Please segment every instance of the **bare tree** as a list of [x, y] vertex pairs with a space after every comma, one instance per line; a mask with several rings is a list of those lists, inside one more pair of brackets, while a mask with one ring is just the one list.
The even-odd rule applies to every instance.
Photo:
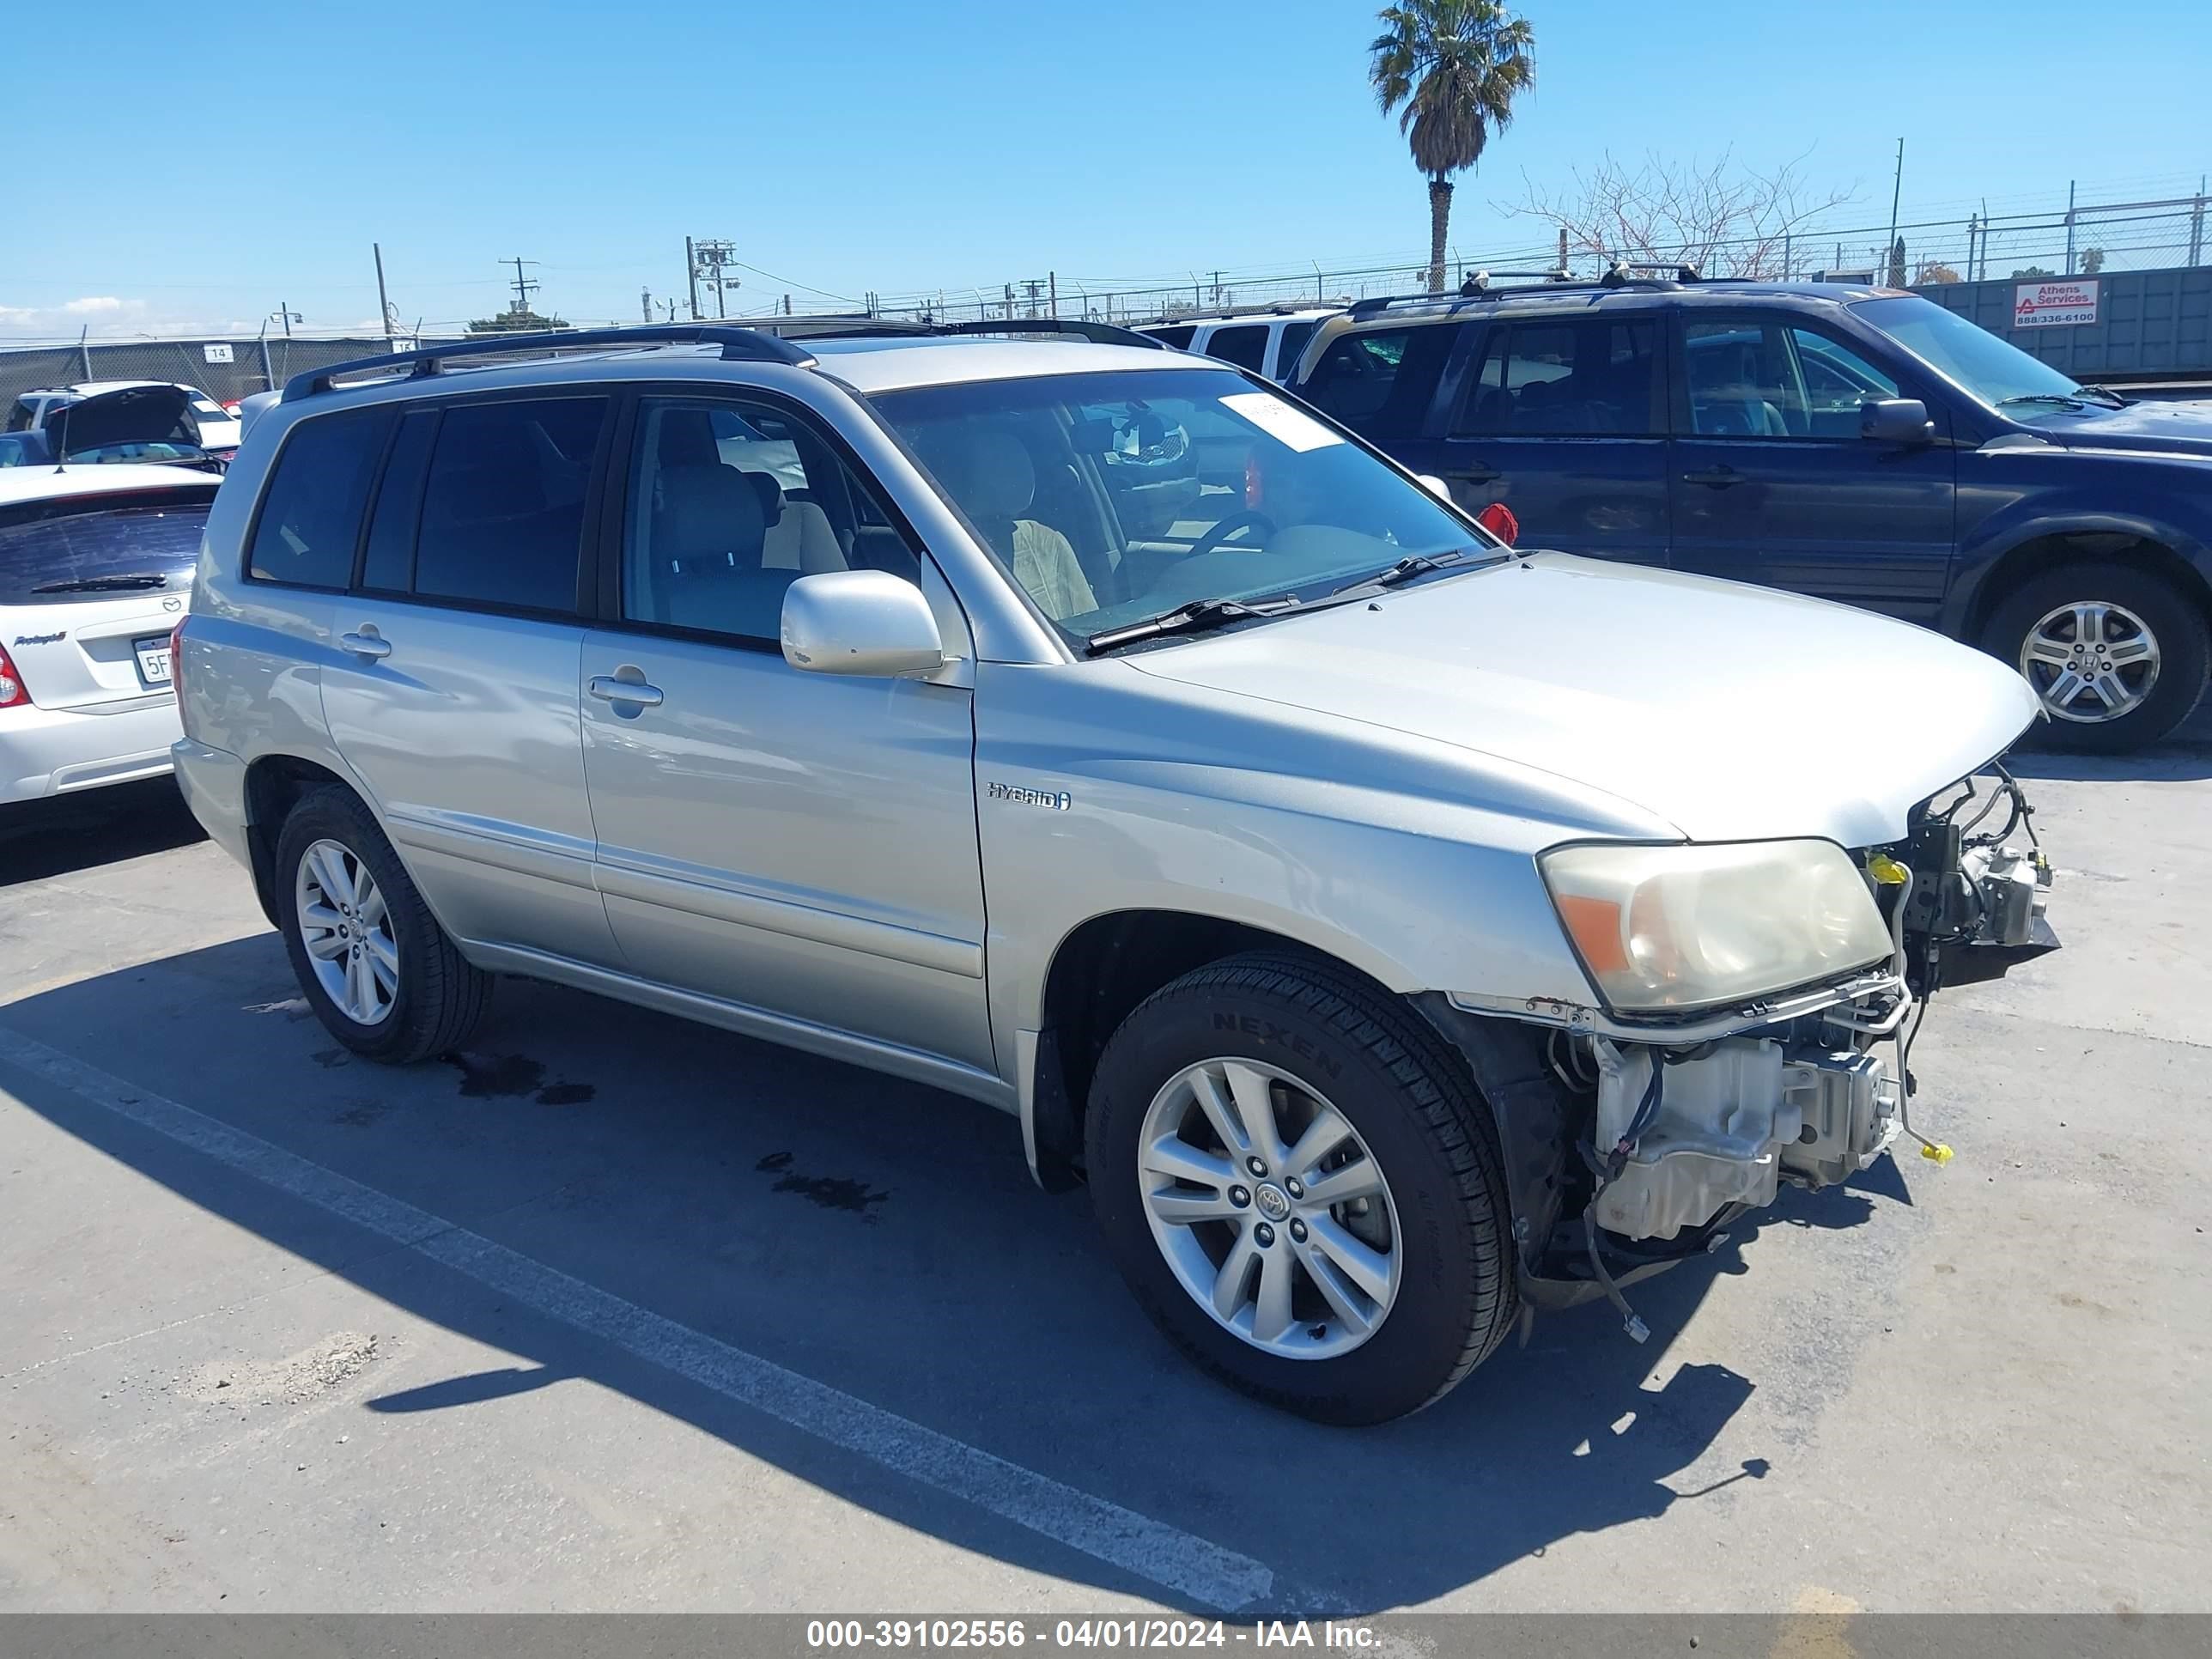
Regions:
[[1710, 164], [1671, 162], [1650, 155], [1632, 168], [1607, 154], [1586, 174], [1577, 169], [1568, 190], [1545, 193], [1529, 185], [1520, 204], [1496, 204], [1503, 213], [1544, 219], [1561, 231], [1570, 256], [1652, 265], [1687, 264], [1703, 274], [1774, 278], [1784, 276], [1791, 237], [1815, 219], [1851, 199], [1848, 191], [1822, 192], [1808, 189], [1802, 176], [1802, 156], [1766, 173], [1735, 165], [1729, 152]]

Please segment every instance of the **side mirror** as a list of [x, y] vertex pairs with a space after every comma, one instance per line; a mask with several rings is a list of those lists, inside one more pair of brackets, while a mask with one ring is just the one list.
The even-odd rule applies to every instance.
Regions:
[[845, 569], [799, 577], [786, 592], [781, 612], [781, 641], [783, 656], [793, 667], [811, 672], [859, 677], [898, 677], [933, 672], [946, 661], [941, 635], [927, 601], [915, 584], [883, 571]]
[[1862, 439], [1874, 441], [1896, 443], [1920, 443], [1932, 441], [1936, 431], [1923, 402], [1916, 399], [1892, 398], [1863, 400], [1860, 406]]
[[1419, 483], [1432, 494], [1448, 504], [1452, 504], [1453, 499], [1449, 483], [1443, 479], [1433, 474], [1420, 474], [1416, 476]]

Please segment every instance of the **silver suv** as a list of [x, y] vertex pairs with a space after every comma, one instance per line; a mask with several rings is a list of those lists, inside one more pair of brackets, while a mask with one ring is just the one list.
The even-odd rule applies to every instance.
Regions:
[[[1771, 591], [1506, 547], [1354, 435], [1241, 371], [1097, 326], [1018, 324], [1024, 335], [801, 319], [793, 335], [707, 325], [479, 342], [305, 375], [252, 428], [213, 509], [177, 662], [185, 732], [176, 769], [199, 819], [249, 871], [316, 1013], [356, 1053], [414, 1062], [465, 1042], [498, 974], [553, 980], [939, 1086], [1013, 1114], [1041, 1182], [1086, 1181], [1108, 1247], [1152, 1316], [1200, 1364], [1279, 1406], [1337, 1423], [1383, 1420], [1435, 1400], [1492, 1350], [1522, 1309], [1608, 1297], [1636, 1334], [1623, 1286], [1718, 1239], [1784, 1183], [1840, 1182], [1909, 1129], [1909, 1073], [1887, 1060], [1942, 981], [1988, 976], [2053, 943], [2041, 915], [2049, 873], [2009, 777], [1967, 781], [2034, 718], [2035, 696], [2006, 665], [1916, 628]], [[1235, 444], [1235, 483], [1199, 477], [1194, 452]]]

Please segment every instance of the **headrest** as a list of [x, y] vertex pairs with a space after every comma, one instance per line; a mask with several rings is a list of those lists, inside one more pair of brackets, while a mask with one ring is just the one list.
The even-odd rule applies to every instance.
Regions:
[[738, 568], [757, 570], [762, 565], [766, 523], [759, 495], [738, 472], [718, 463], [698, 466], [665, 467], [659, 475], [660, 501], [655, 520], [653, 557], [656, 562], [733, 565]]
[[659, 413], [657, 460], [662, 468], [704, 466], [720, 463], [720, 453], [714, 438], [710, 416], [705, 410], [677, 408], [664, 410]]
[[753, 489], [758, 498], [765, 523], [771, 526], [780, 522], [782, 517], [784, 499], [781, 484], [774, 476], [763, 472], [744, 471], [740, 475]]
[[1035, 495], [1036, 477], [1033, 463], [1019, 436], [1008, 427], [982, 422], [965, 422], [948, 429], [932, 447], [929, 465], [969, 518], [987, 522], [1016, 520], [1029, 509]]

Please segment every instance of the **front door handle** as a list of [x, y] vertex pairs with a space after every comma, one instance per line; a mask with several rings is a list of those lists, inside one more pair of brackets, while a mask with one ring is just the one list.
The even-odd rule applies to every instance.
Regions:
[[665, 700], [661, 690], [641, 681], [608, 676], [595, 676], [589, 680], [587, 689], [592, 696], [610, 702], [631, 704], [640, 707], [659, 707]]
[[1729, 466], [1723, 465], [1708, 470], [1687, 471], [1682, 475], [1683, 482], [1717, 489], [1724, 489], [1746, 481], [1746, 475]]
[[388, 657], [392, 651], [392, 645], [370, 626], [360, 631], [348, 632], [339, 637], [338, 642], [343, 649], [363, 659], [380, 659]]
[[1503, 476], [1499, 471], [1477, 464], [1451, 471], [1444, 475], [1448, 479], [1479, 485], [1487, 484], [1494, 482]]

